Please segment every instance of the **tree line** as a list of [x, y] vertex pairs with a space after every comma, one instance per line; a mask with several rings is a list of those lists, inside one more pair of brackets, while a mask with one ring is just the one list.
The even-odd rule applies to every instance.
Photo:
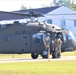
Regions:
[[[65, 6], [71, 9], [76, 11], [76, 0], [53, 0], [52, 4], [51, 2], [50, 5], [51, 6], [47, 5], [42, 5], [42, 7], [47, 7], [58, 6]], [[22, 5], [21, 6], [20, 10], [31, 9], [31, 5], [28, 9], [26, 6]]]

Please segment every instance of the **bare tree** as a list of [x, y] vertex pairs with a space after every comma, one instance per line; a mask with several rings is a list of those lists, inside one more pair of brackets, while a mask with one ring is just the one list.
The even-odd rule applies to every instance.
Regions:
[[23, 5], [22, 4], [20, 10], [24, 10], [28, 8], [27, 7]]

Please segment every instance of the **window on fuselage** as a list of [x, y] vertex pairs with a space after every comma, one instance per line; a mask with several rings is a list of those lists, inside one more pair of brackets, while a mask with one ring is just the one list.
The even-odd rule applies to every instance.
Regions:
[[41, 35], [39, 34], [35, 34], [33, 35], [34, 41], [34, 43], [41, 43]]
[[69, 32], [68, 35], [68, 40], [75, 40], [76, 39], [72, 32]]

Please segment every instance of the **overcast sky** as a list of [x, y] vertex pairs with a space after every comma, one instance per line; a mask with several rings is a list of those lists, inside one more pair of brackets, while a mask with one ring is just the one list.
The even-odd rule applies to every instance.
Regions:
[[43, 6], [41, 5], [46, 5], [50, 6], [50, 2], [51, 4], [52, 0], [0, 0], [0, 11], [9, 11], [20, 10], [22, 4], [23, 5], [27, 7], [28, 9], [30, 7], [35, 8], [39, 8]]

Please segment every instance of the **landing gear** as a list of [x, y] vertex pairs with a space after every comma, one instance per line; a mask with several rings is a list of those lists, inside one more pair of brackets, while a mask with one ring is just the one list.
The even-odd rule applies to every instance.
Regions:
[[52, 54], [52, 58], [57, 58], [56, 53], [56, 51], [53, 51]]
[[41, 58], [48, 58], [48, 52], [49, 51], [45, 50], [43, 51], [41, 56], [43, 57]]
[[60, 52], [54, 51], [52, 53], [52, 58], [60, 58], [61, 56]]
[[61, 56], [61, 54], [59, 52], [57, 55], [57, 58], [60, 58]]
[[31, 53], [31, 56], [33, 59], [37, 59], [38, 57], [38, 53]]

